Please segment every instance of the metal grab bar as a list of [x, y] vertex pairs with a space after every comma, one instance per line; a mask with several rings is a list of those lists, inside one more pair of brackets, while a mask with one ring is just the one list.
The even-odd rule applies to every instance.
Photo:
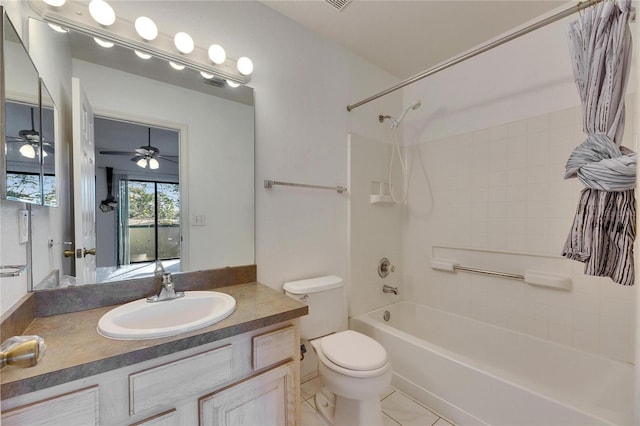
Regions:
[[299, 187], [317, 189], [321, 189], [334, 190], [341, 194], [342, 193], [347, 191], [347, 188], [340, 186], [333, 187], [329, 186], [325, 186], [305, 184], [293, 183], [276, 181], [272, 180], [264, 180], [264, 188], [271, 188], [275, 185], [295, 187]]
[[483, 269], [466, 267], [457, 265], [453, 265], [453, 271], [462, 271], [480, 274], [486, 275], [495, 276], [520, 280], [525, 280], [525, 276], [520, 274], [507, 273], [503, 272]]
[[[0, 278], [11, 277], [16, 277], [20, 275], [27, 270], [27, 265], [1, 265], [0, 268]], [[9, 270], [10, 271], [5, 271], [5, 270]]]

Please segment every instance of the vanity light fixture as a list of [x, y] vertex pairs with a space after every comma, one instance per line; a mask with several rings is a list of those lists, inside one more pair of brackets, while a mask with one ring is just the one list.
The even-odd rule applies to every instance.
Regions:
[[69, 31], [69, 30], [62, 27], [61, 26], [50, 23], [48, 23], [49, 27], [53, 29], [55, 31], [61, 33], [68, 33]]
[[227, 85], [231, 87], [231, 88], [235, 88], [239, 87], [239, 84], [236, 83], [232, 81], [228, 80], [226, 80]]
[[[168, 62], [183, 65], [187, 68], [201, 73], [207, 84], [224, 85], [225, 80], [240, 84], [247, 84], [251, 79], [250, 75], [253, 70], [253, 63], [246, 57], [235, 60], [228, 57], [222, 59], [223, 47], [212, 48], [213, 58], [209, 57], [209, 48], [195, 45], [193, 39], [185, 33], [173, 37], [165, 33], [159, 32], [157, 26], [151, 19], [144, 16], [138, 17], [135, 23], [122, 18], [116, 18], [112, 8], [103, 0], [91, 0], [88, 6], [86, 1], [69, 0], [63, 7], [54, 7], [42, 0], [26, 0], [35, 13], [45, 22], [89, 36], [98, 38], [118, 45]], [[90, 9], [105, 9], [109, 16], [108, 20], [101, 18], [96, 12], [92, 13]], [[112, 23], [108, 28], [106, 23]]]
[[64, 5], [66, 1], [67, 0], [43, 0], [45, 3], [51, 6], [56, 7], [60, 7]]
[[114, 46], [114, 43], [106, 41], [103, 40], [96, 37], [94, 37], [94, 41], [100, 46], [106, 48], [110, 48]]
[[147, 41], [151, 41], [155, 39], [158, 35], [158, 29], [154, 21], [147, 17], [141, 16], [136, 19], [135, 23], [135, 27], [136, 31], [140, 37]]
[[174, 37], [174, 42], [175, 46], [181, 53], [186, 54], [193, 52], [195, 45], [193, 40], [191, 36], [184, 32], [177, 32]]
[[152, 55], [142, 52], [138, 50], [134, 50], [134, 52], [139, 58], [144, 59], [146, 60], [151, 58], [152, 56]]
[[91, 16], [95, 21], [101, 25], [105, 26], [109, 26], [113, 24], [116, 20], [116, 16], [114, 11], [112, 7], [104, 0], [92, 0], [89, 4], [89, 11]]
[[226, 59], [226, 53], [225, 51], [221, 46], [217, 44], [212, 44], [208, 49], [208, 55], [212, 62], [213, 62], [218, 65], [220, 65], [224, 63]]
[[237, 68], [240, 73], [244, 75], [250, 75], [253, 71], [253, 64], [251, 60], [247, 57], [242, 57], [238, 59], [237, 64]]
[[169, 61], [169, 65], [174, 69], [180, 71], [184, 69], [186, 67], [183, 65], [179, 64], [172, 61]]

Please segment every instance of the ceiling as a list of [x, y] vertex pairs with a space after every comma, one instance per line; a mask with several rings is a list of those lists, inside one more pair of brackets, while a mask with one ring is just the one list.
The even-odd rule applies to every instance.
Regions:
[[472, 0], [409, 1], [399, 0], [353, 0], [340, 11], [323, 0], [280, 0], [262, 2], [266, 5], [297, 22], [302, 26], [350, 50], [400, 79], [405, 79], [476, 46], [567, 3], [563, 1], [539, 0], [512, 0], [506, 1]]

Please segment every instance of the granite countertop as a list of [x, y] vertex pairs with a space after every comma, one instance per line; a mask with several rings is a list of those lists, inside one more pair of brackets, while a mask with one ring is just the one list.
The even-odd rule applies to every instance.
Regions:
[[22, 335], [39, 335], [44, 339], [48, 349], [38, 365], [30, 368], [18, 368], [11, 366], [3, 368], [1, 376], [1, 398], [5, 399], [98, 374], [212, 342], [308, 314], [307, 306], [257, 282], [215, 288], [215, 290], [232, 295], [236, 300], [236, 308], [233, 314], [214, 325], [184, 334], [165, 338], [144, 340], [116, 340], [105, 338], [97, 333], [96, 329], [99, 318], [115, 306], [110, 306], [34, 319]]

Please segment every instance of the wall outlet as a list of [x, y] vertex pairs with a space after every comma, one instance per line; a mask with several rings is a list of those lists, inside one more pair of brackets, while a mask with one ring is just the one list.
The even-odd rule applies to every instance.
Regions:
[[19, 244], [24, 244], [28, 242], [29, 217], [29, 210], [20, 210], [18, 218], [18, 230]]
[[196, 214], [192, 215], [191, 225], [194, 226], [205, 226], [206, 222], [206, 216], [203, 214]]

